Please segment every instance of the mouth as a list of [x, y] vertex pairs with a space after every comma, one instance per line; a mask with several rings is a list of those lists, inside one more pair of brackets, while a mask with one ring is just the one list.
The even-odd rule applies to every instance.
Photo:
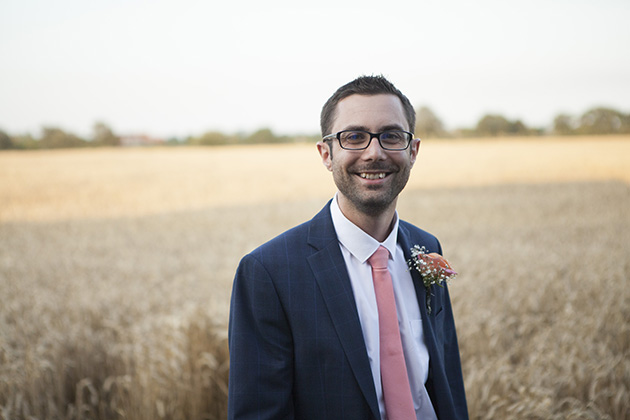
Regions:
[[384, 172], [374, 173], [360, 172], [362, 173], [358, 173], [358, 176], [364, 179], [372, 180], [383, 179], [388, 175]]

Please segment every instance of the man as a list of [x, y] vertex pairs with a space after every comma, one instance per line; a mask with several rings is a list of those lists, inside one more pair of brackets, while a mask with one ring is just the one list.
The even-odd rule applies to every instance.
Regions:
[[233, 287], [229, 327], [230, 369], [228, 410], [230, 419], [467, 419], [467, 410], [458, 347], [448, 288], [432, 286], [428, 293], [419, 274], [406, 268], [411, 248], [418, 245], [441, 255], [441, 246], [435, 237], [399, 219], [396, 212], [397, 197], [406, 184], [419, 151], [420, 139], [414, 139], [415, 112], [409, 100], [382, 76], [359, 77], [338, 90], [323, 107], [321, 118], [323, 141], [316, 144], [324, 165], [331, 172], [338, 191], [335, 197], [310, 221], [288, 231], [245, 256], [238, 267]]

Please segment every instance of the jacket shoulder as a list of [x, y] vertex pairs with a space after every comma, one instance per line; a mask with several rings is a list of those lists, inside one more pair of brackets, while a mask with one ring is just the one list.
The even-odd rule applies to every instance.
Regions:
[[291, 228], [262, 244], [249, 253], [256, 255], [256, 254], [268, 252], [278, 248], [293, 247], [306, 243], [309, 229], [309, 222], [305, 222]]
[[430, 252], [436, 252], [442, 255], [442, 250], [441, 245], [436, 236], [410, 223], [400, 219], [399, 225], [399, 229], [402, 235], [411, 246], [417, 245], [419, 246], [423, 246]]
[[284, 232], [254, 249], [249, 255], [262, 255], [270, 253], [276, 253], [283, 250], [292, 255], [298, 255], [301, 253], [310, 253], [313, 248], [321, 248], [337, 238], [332, 223], [332, 219], [330, 213], [330, 200], [327, 205], [317, 214], [310, 220], [300, 224]]

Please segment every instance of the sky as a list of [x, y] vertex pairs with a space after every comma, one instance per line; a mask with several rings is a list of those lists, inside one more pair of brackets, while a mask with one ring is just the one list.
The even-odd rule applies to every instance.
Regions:
[[607, 106], [630, 114], [630, 0], [405, 0], [322, 0], [306, 2], [295, 0], [199, 0], [0, 0], [0, 129], [12, 134], [39, 134], [42, 126], [55, 126], [88, 138], [96, 121], [105, 122], [119, 135], [144, 134], [165, 138], [197, 135], [214, 130], [228, 133], [249, 132], [268, 127], [278, 134], [318, 134], [320, 107], [338, 87], [361, 75], [383, 74], [408, 96], [415, 107], [429, 106], [449, 129], [471, 127], [486, 113], [498, 113], [536, 127], [548, 126], [560, 112], [576, 116], [595, 106]]

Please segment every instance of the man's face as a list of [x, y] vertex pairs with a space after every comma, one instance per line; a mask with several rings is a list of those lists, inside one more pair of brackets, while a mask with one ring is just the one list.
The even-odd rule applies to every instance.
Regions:
[[[397, 198], [409, 179], [410, 171], [416, 159], [419, 148], [419, 139], [413, 139], [409, 149], [401, 151], [387, 151], [381, 148], [376, 138], [373, 138], [368, 148], [364, 150], [346, 150], [341, 148], [337, 139], [327, 143], [318, 142], [318, 148], [324, 164], [333, 174], [333, 178], [339, 191], [339, 203], [342, 210], [348, 216], [348, 212], [359, 212], [363, 214], [373, 216], [381, 214], [386, 210], [395, 208]], [[383, 94], [374, 96], [352, 95], [342, 100], [337, 104], [336, 113], [331, 132], [336, 133], [343, 130], [363, 130], [375, 133], [390, 129], [411, 130], [408, 126], [400, 99], [394, 95]]]

